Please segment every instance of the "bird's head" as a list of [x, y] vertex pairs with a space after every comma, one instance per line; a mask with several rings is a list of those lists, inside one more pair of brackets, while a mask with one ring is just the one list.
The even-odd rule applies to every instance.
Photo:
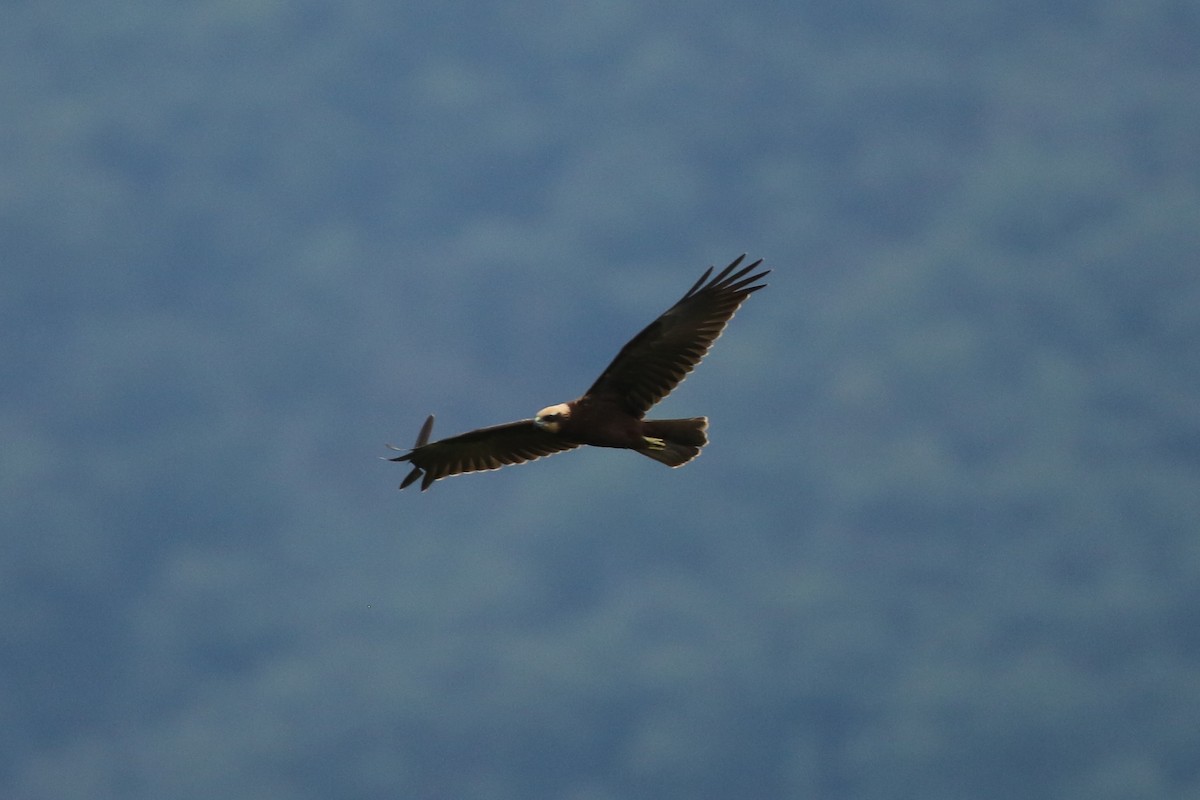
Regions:
[[550, 433], [559, 433], [562, 425], [570, 416], [570, 406], [564, 402], [543, 409], [538, 412], [534, 419], [535, 424], [541, 429]]

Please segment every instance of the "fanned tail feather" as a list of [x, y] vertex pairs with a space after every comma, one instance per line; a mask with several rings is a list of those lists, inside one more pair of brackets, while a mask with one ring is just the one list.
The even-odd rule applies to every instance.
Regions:
[[640, 448], [636, 451], [670, 467], [681, 466], [698, 456], [708, 441], [707, 432], [708, 421], [706, 417], [665, 420], [648, 420], [643, 423], [643, 436], [663, 440], [663, 446]]

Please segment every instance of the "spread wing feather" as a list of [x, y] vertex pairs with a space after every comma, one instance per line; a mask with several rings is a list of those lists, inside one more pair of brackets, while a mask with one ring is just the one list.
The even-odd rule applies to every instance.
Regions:
[[713, 268], [709, 268], [680, 300], [626, 344], [586, 394], [615, 396], [629, 412], [641, 417], [655, 404], [672, 391], [701, 361], [744, 300], [766, 284], [751, 285], [768, 274], [769, 270], [750, 275], [762, 262], [758, 260], [740, 269], [744, 253], [709, 281]]
[[537, 427], [532, 420], [523, 420], [479, 429], [430, 443], [428, 441], [434, 418], [432, 414], [423, 425], [413, 449], [404, 454], [388, 460], [411, 463], [414, 467], [399, 486], [402, 490], [422, 477], [421, 491], [426, 490], [433, 482], [442, 478], [465, 473], [498, 469], [507, 465], [518, 464], [579, 446], [566, 441]]

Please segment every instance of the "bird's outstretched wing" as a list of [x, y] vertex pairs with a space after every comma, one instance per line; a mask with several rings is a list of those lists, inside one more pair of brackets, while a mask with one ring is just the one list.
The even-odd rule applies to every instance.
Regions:
[[588, 391], [587, 395], [613, 397], [631, 413], [641, 417], [656, 403], [672, 391], [703, 358], [741, 304], [753, 292], [766, 285], [751, 285], [768, 274], [770, 269], [750, 275], [761, 263], [761, 259], [739, 269], [744, 253], [709, 281], [713, 268], [709, 268], [680, 300], [626, 344]]
[[523, 420], [479, 429], [431, 443], [428, 442], [434, 419], [432, 414], [423, 425], [413, 449], [402, 455], [388, 460], [400, 462], [409, 461], [414, 467], [399, 486], [402, 490], [422, 476], [421, 491], [425, 490], [435, 481], [442, 478], [465, 473], [498, 469], [506, 465], [522, 463], [579, 446], [564, 440], [537, 427], [532, 420]]

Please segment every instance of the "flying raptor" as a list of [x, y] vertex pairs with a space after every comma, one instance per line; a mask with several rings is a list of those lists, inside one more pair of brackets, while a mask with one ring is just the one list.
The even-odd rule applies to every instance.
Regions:
[[681, 299], [627, 343], [590, 388], [579, 399], [546, 407], [532, 418], [479, 429], [430, 443], [434, 418], [431, 414], [422, 426], [413, 449], [389, 460], [409, 463], [414, 467], [399, 486], [402, 490], [420, 478], [422, 492], [440, 478], [471, 472], [493, 470], [586, 445], [633, 450], [668, 466], [677, 468], [695, 458], [707, 442], [707, 417], [652, 421], [643, 418], [650, 408], [672, 391], [701, 361], [744, 300], [766, 284], [756, 284], [769, 270], [751, 274], [762, 263], [761, 259], [738, 269], [746, 255], [740, 256], [710, 280], [711, 266]]

